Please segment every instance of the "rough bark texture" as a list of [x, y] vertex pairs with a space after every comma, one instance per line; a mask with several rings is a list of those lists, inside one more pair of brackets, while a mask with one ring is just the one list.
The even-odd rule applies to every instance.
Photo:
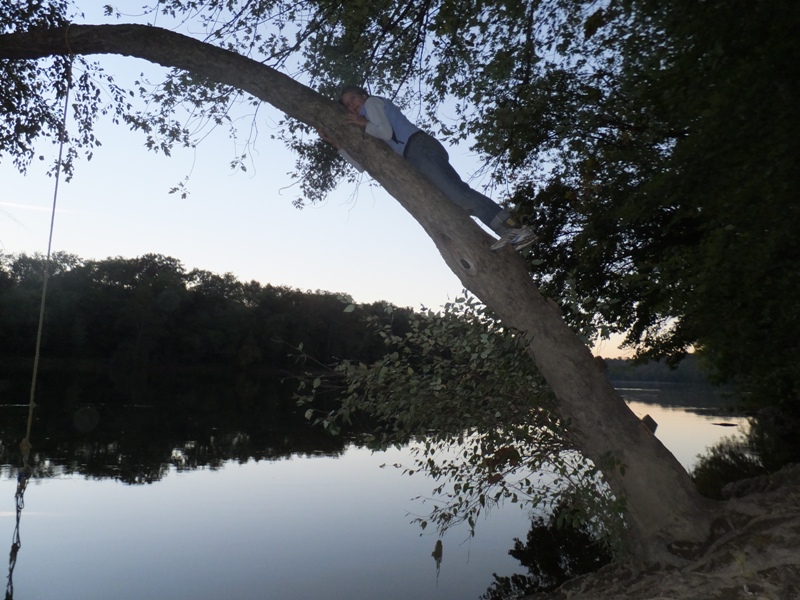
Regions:
[[289, 116], [324, 130], [341, 143], [391, 195], [408, 210], [432, 238], [446, 262], [463, 284], [505, 323], [527, 334], [531, 354], [558, 399], [562, 416], [570, 422], [583, 453], [601, 467], [615, 494], [626, 497], [631, 538], [638, 556], [647, 562], [671, 561], [666, 545], [677, 540], [703, 541], [708, 533], [710, 510], [677, 460], [638, 420], [596, 366], [589, 350], [564, 322], [558, 305], [540, 295], [522, 259], [511, 249], [495, 252], [489, 250], [492, 240], [461, 211], [383, 143], [344, 123], [343, 107], [273, 69], [236, 54], [159, 28], [133, 25], [71, 26], [66, 29], [37, 31], [0, 36], [0, 59], [33, 59], [56, 54], [118, 54], [139, 57], [161, 65], [183, 69], [241, 89], [285, 112]]

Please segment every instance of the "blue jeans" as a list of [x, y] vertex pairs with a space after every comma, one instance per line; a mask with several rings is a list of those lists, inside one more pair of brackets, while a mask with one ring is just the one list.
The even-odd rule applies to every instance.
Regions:
[[465, 183], [450, 164], [447, 151], [439, 141], [425, 132], [418, 132], [410, 137], [405, 148], [404, 156], [414, 168], [422, 173], [453, 202], [481, 221], [501, 236], [507, 229], [506, 222], [511, 215], [494, 201], [473, 189]]

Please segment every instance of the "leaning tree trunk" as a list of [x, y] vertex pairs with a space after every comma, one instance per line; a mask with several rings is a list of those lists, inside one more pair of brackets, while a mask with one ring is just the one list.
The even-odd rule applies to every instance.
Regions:
[[139, 57], [164, 66], [179, 68], [240, 89], [272, 105], [299, 121], [325, 130], [351, 153], [379, 183], [412, 214], [434, 241], [445, 261], [466, 287], [505, 323], [527, 334], [530, 353], [556, 395], [562, 416], [570, 421], [581, 452], [599, 466], [614, 493], [625, 498], [630, 537], [639, 556], [647, 562], [672, 560], [666, 549], [672, 541], [702, 541], [707, 535], [711, 512], [681, 465], [633, 414], [596, 366], [589, 350], [564, 322], [559, 306], [541, 296], [522, 260], [512, 249], [490, 252], [491, 238], [385, 144], [344, 123], [342, 107], [275, 70], [237, 54], [155, 27], [132, 25], [72, 25], [67, 28], [39, 30], [0, 36], [0, 59], [34, 59], [57, 54], [118, 54]]

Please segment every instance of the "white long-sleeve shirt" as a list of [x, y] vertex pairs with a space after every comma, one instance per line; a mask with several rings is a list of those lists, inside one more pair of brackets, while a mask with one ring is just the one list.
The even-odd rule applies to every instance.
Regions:
[[[387, 143], [399, 154], [403, 155], [405, 144], [412, 135], [421, 130], [412, 123], [389, 101], [377, 96], [371, 96], [366, 99], [360, 115], [367, 117], [368, 122], [365, 128], [365, 132], [374, 137], [381, 139]], [[360, 172], [364, 171], [363, 167], [354, 160], [344, 149], [340, 149], [340, 155]]]

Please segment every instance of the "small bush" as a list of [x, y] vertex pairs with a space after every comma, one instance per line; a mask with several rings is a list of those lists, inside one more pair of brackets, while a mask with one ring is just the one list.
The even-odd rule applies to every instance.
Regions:
[[752, 451], [748, 445], [740, 440], [726, 437], [721, 443], [711, 448], [708, 455], [701, 457], [691, 474], [692, 478], [700, 493], [712, 499], [723, 500], [722, 489], [726, 484], [743, 479], [764, 474], [767, 472], [761, 461]]

